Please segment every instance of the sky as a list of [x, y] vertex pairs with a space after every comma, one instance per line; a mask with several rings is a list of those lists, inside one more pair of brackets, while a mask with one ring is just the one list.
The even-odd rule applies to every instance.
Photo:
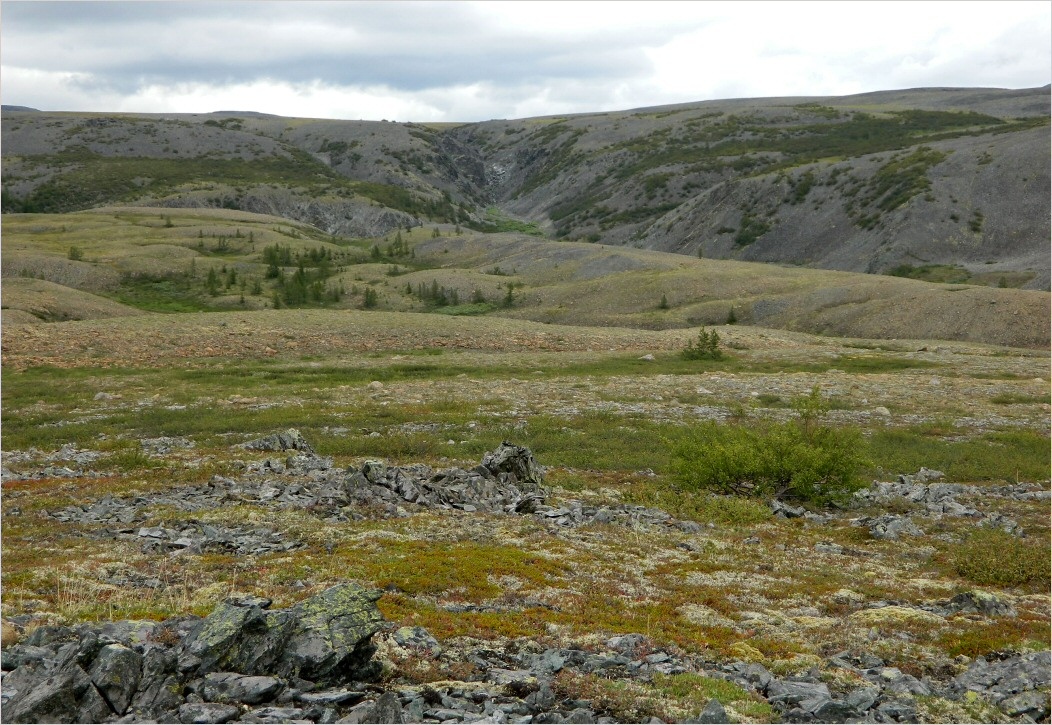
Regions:
[[223, 110], [252, 111], [302, 117], [429, 122], [470, 121], [618, 110], [714, 99], [783, 96], [839, 95], [914, 87], [1034, 88], [1052, 82], [1052, 3], [1048, 2], [594, 2], [339, 2], [214, 0], [210, 2], [67, 2], [4, 0], [0, 6], [0, 102], [54, 111], [201, 113]]

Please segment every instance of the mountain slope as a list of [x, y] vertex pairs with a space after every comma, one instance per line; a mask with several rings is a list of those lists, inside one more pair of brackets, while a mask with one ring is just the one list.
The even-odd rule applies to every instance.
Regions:
[[8, 110], [3, 115], [4, 211], [54, 212], [118, 202], [178, 207], [224, 207], [277, 215], [310, 223], [333, 235], [374, 236], [422, 223], [458, 223], [481, 230], [499, 230], [510, 216], [551, 236], [712, 257], [1042, 289], [1049, 289], [1050, 186], [1049, 87], [1037, 89], [918, 89], [833, 97], [724, 100], [618, 112], [465, 124], [426, 124], [300, 119], [245, 113], [143, 115], [61, 114]]

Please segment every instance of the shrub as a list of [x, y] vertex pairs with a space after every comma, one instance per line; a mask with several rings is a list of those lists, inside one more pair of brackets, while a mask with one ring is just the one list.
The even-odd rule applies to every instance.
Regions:
[[662, 296], [658, 306], [659, 309], [666, 310], [670, 308], [670, 307], [666, 294], [662, 294]]
[[703, 327], [700, 331], [697, 340], [688, 343], [681, 353], [682, 357], [687, 360], [719, 360], [724, 357], [720, 348], [720, 337], [716, 331], [708, 331]]
[[822, 403], [815, 389], [810, 397], [793, 402], [801, 417], [794, 422], [756, 427], [718, 425], [711, 422], [703, 424], [672, 447], [672, 469], [681, 484], [689, 489], [713, 491], [717, 493], [793, 499], [820, 504], [843, 499], [864, 485], [858, 473], [868, 463], [860, 452], [863, 448], [862, 436], [857, 430], [816, 425], [816, 417]]
[[79, 247], [75, 246], [71, 246], [68, 251], [68, 259], [75, 261], [79, 261], [83, 260], [83, 251]]
[[1047, 589], [1050, 583], [1049, 552], [1048, 542], [1027, 542], [999, 529], [977, 529], [963, 543], [950, 552], [950, 566], [959, 575], [980, 585], [999, 586], [1039, 585], [1043, 589]]

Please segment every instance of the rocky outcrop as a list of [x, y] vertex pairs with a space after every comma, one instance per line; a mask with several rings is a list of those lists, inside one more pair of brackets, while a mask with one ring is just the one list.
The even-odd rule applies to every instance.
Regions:
[[253, 705], [271, 701], [304, 685], [313, 688], [375, 678], [380, 667], [370, 660], [375, 649], [370, 639], [381, 629], [383, 618], [375, 604], [381, 594], [349, 582], [330, 588], [288, 609], [270, 610], [270, 600], [253, 598], [227, 600], [205, 618], [185, 617], [164, 622], [127, 622], [36, 629], [24, 642], [4, 650], [3, 667], [2, 715], [6, 722], [101, 722], [121, 717], [130, 722], [158, 719], [174, 722], [226, 722], [241, 715], [240, 705]]

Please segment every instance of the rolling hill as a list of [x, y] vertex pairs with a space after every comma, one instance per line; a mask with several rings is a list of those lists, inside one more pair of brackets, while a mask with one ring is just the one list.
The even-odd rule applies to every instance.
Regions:
[[430, 124], [302, 119], [230, 111], [208, 114], [88, 114], [5, 109], [3, 116], [3, 207], [5, 212], [64, 212], [115, 203], [177, 207], [218, 207], [276, 215], [309, 223], [329, 234], [361, 237], [382, 235], [404, 226], [449, 222], [482, 231], [527, 231], [543, 236], [700, 256], [902, 276], [937, 281], [1049, 290], [1050, 184], [1049, 87], [1034, 89], [917, 89], [832, 97], [725, 100], [617, 112], [462, 124]]

